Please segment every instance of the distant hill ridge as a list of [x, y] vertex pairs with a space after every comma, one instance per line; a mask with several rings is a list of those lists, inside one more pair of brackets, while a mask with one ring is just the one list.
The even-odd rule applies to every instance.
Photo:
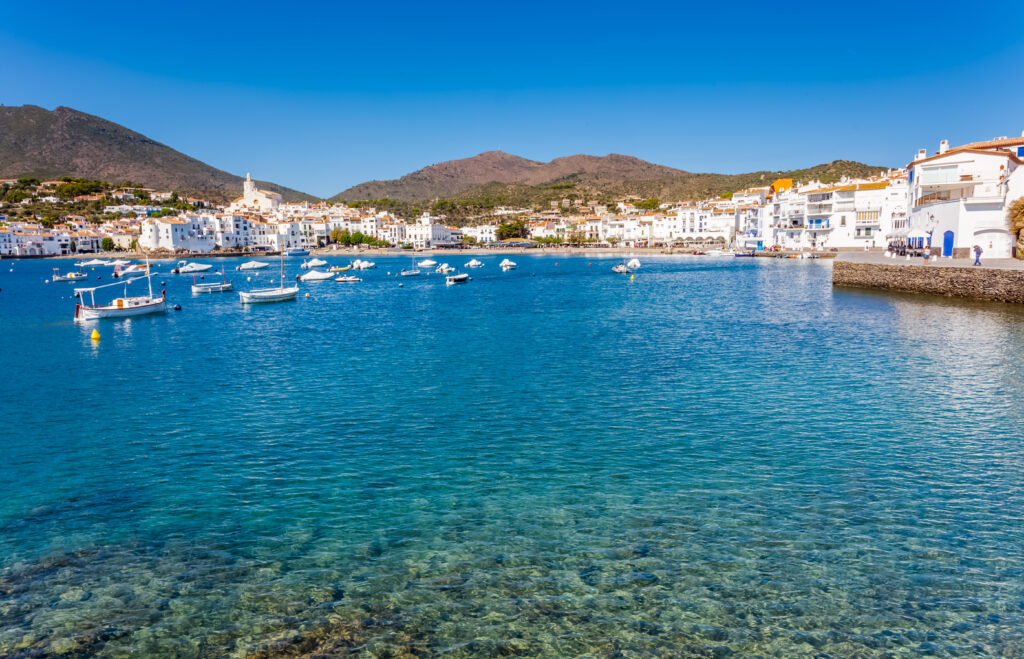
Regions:
[[690, 172], [648, 162], [631, 156], [612, 154], [606, 156], [576, 155], [559, 158], [546, 163], [531, 160], [499, 151], [489, 151], [473, 157], [433, 164], [394, 180], [371, 181], [354, 186], [332, 197], [330, 201], [355, 201], [385, 198], [420, 203], [438, 199], [501, 195], [526, 205], [540, 197], [551, 197], [547, 188], [560, 183], [569, 184], [579, 192], [596, 197], [635, 195], [674, 201], [693, 200], [769, 183], [776, 178], [794, 178], [800, 181], [818, 180], [831, 181], [845, 177], [865, 177], [885, 171], [887, 167], [867, 165], [853, 161], [839, 160], [800, 170], [768, 172], [764, 171], [733, 175]]
[[[171, 190], [198, 194], [219, 202], [239, 195], [242, 188], [242, 177], [222, 171], [127, 128], [99, 117], [61, 106], [51, 111], [31, 105], [16, 107], [0, 107], [0, 178], [25, 177], [52, 178], [63, 176], [103, 179], [111, 182], [132, 181], [160, 190]], [[317, 200], [313, 196], [268, 182], [259, 182], [260, 187], [281, 193], [285, 201]]]

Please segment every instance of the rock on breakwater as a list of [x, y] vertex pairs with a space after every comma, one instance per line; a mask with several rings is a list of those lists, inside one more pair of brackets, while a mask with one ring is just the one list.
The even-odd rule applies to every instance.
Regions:
[[946, 265], [938, 266], [927, 266], [919, 264], [888, 264], [856, 261], [839, 258], [833, 264], [833, 285], [881, 289], [1013, 303], [1024, 304], [1024, 270], [1017, 269]]

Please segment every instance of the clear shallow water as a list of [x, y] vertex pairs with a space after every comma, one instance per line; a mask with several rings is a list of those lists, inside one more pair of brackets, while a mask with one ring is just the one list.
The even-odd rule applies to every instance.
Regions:
[[[371, 655], [526, 656], [1024, 656], [1024, 482], [1021, 421], [1023, 312], [1015, 307], [831, 289], [829, 263], [742, 259], [648, 258], [634, 283], [610, 273], [611, 259], [520, 256], [521, 270], [502, 274], [491, 256], [467, 286], [446, 288], [437, 274], [416, 281], [387, 278], [409, 260], [382, 258], [361, 284], [299, 284], [312, 298], [244, 309], [235, 294], [191, 296], [188, 276], [161, 276], [180, 313], [76, 326], [69, 284], [44, 284], [53, 262], [4, 262], [0, 268], [0, 419], [0, 656], [60, 654], [199, 656], [365, 652]], [[97, 347], [87, 337], [95, 325], [104, 336]], [[289, 259], [289, 279], [302, 259]]]

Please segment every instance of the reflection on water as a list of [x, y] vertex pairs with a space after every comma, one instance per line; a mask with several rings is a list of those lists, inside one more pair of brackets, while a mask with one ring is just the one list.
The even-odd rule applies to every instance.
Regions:
[[183, 312], [100, 325], [103, 340], [92, 348], [28, 264], [4, 288], [3, 320], [10, 346], [0, 410], [20, 431], [4, 441], [0, 477], [11, 486], [0, 504], [0, 655], [262, 656], [331, 654], [493, 656], [1024, 656], [1024, 600], [1020, 392], [1021, 314], [1013, 307], [831, 289], [829, 265], [756, 259], [649, 259], [633, 282], [610, 275], [611, 260], [523, 257], [518, 271], [499, 273], [495, 256], [466, 287], [445, 287], [441, 278], [398, 284], [383, 273], [399, 269], [401, 258], [367, 274], [360, 287], [308, 286], [312, 298], [255, 309], [241, 308], [235, 295], [188, 297], [188, 281], [168, 278], [168, 295]]

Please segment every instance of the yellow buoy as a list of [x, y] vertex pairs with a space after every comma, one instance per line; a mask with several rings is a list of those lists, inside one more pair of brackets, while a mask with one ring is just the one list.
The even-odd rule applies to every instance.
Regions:
[[631, 274], [630, 279], [630, 281], [634, 281], [636, 276]]
[[99, 341], [101, 337], [100, 338], [100, 334], [97, 329], [94, 329], [91, 334], [91, 340], [95, 341]]

